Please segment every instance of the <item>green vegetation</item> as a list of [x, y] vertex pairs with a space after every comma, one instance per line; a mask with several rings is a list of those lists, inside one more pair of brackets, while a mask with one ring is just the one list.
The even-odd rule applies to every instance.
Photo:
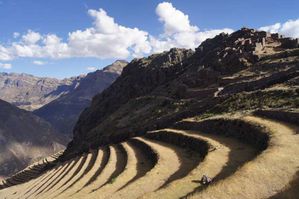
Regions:
[[109, 184], [112, 184], [116, 181], [117, 177], [113, 177], [109, 182]]
[[299, 89], [292, 89], [294, 90], [288, 89], [290, 90], [278, 90], [262, 91], [258, 91], [250, 93], [245, 92], [236, 94], [230, 97], [222, 103], [216, 106], [206, 114], [219, 113], [228, 112], [232, 112], [240, 110], [250, 110], [270, 108], [299, 108]]

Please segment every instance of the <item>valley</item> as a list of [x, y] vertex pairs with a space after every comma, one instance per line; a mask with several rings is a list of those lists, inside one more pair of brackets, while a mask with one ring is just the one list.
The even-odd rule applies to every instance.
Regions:
[[[3, 180], [0, 185], [0, 198], [136, 198], [248, 198], [252, 199], [269, 198], [294, 198], [298, 197], [299, 171], [299, 159], [296, 155], [299, 151], [299, 139], [298, 135], [299, 123], [299, 46], [298, 39], [286, 38], [278, 34], [247, 28], [243, 28], [230, 34], [222, 33], [204, 42], [194, 50], [176, 48], [142, 58], [135, 58], [123, 68], [121, 75], [109, 86], [97, 93], [92, 99], [89, 106], [83, 110], [74, 126], [73, 137], [64, 150], [51, 157], [42, 160]], [[62, 96], [48, 104], [45, 109], [55, 105], [73, 102], [66, 94], [64, 100]], [[74, 96], [80, 95], [84, 99], [86, 87], [79, 90]], [[83, 80], [94, 76], [90, 74], [81, 80], [83, 87]], [[207, 183], [204, 177], [208, 178], [212, 181]]]

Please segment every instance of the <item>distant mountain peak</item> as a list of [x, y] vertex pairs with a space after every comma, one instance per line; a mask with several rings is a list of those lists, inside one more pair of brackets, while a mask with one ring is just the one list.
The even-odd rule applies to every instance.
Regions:
[[121, 73], [123, 69], [128, 63], [127, 61], [123, 60], [116, 60], [115, 62], [110, 65], [107, 66], [103, 68], [104, 73], [105, 72], [109, 72], [112, 73], [121, 74]]

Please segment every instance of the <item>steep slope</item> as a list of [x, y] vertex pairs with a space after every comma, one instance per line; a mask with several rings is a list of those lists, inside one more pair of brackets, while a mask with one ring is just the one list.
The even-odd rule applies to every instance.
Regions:
[[83, 76], [76, 77], [60, 80], [53, 78], [45, 78], [37, 77], [30, 75], [26, 74], [6, 73], [0, 73], [0, 99], [4, 100], [13, 104], [20, 108], [27, 110], [34, 110], [44, 105], [57, 98], [61, 95], [75, 88], [77, 83]]
[[[134, 60], [125, 67], [121, 76], [107, 89], [93, 98], [91, 106], [83, 112], [74, 130], [75, 142], [83, 136], [89, 131], [105, 120], [109, 115], [133, 98], [148, 94], [155, 88], [160, 85], [164, 84], [176, 77], [186, 69], [186, 65], [181, 62], [192, 55], [194, 51], [190, 50], [173, 49], [169, 52], [153, 55], [147, 58]], [[80, 141], [81, 142], [75, 144], [75, 145], [84, 143]], [[147, 108], [143, 106], [142, 108]]]
[[[7, 188], [0, 191], [0, 197], [7, 198], [17, 198], [21, 197], [32, 198], [174, 198], [246, 198], [254, 199], [269, 198], [288, 194], [289, 198], [294, 198], [298, 192], [296, 188], [299, 158], [292, 155], [299, 151], [298, 142], [298, 137], [293, 127], [279, 121], [274, 121], [258, 117], [251, 113], [247, 114], [224, 115], [202, 120], [195, 118], [186, 118], [175, 125], [170, 129], [164, 129], [149, 132], [144, 136], [128, 140], [122, 143], [99, 148], [64, 162], [57, 162], [50, 171], [33, 180], [17, 186], [12, 186], [18, 178], [12, 178], [2, 182], [2, 186]], [[202, 183], [200, 179], [203, 174], [213, 178], [212, 184], [208, 186]], [[138, 166], [138, 162], [142, 161], [142, 155], [148, 158]], [[145, 168], [147, 169], [142, 176], [137, 173]]]
[[60, 150], [64, 149], [65, 142], [64, 138], [60, 137], [57, 133], [51, 126], [51, 125], [42, 119], [26, 111], [20, 109], [4, 101], [0, 100], [0, 163], [0, 176], [3, 177], [10, 175], [22, 169], [31, 163], [39, 159], [50, 155]]
[[173, 49], [167, 52], [150, 56], [146, 58], [133, 60], [124, 70], [121, 76], [107, 89], [93, 99], [91, 106], [82, 113], [74, 129], [74, 140], [69, 146], [68, 151], [84, 151], [91, 147], [123, 140], [135, 135], [141, 135], [148, 130], [164, 127], [187, 115], [192, 115], [201, 113], [212, 114], [224, 112], [269, 107], [275, 108], [280, 107], [298, 107], [298, 83], [299, 55], [298, 40], [278, 36], [280, 35], [244, 28], [231, 34], [221, 34], [202, 43], [195, 51], [180, 49]]
[[84, 109], [90, 105], [91, 100], [93, 96], [101, 92], [109, 86], [121, 73], [123, 68], [127, 65], [127, 61], [117, 61], [112, 64], [104, 68], [103, 70], [99, 70], [88, 74], [78, 82], [78, 86], [74, 89], [63, 95], [55, 100], [37, 110], [33, 113], [43, 118], [49, 122], [62, 133], [66, 135], [70, 136], [74, 126], [80, 114]]
[[[180, 49], [173, 49], [167, 52], [131, 61], [117, 80], [103, 92], [94, 97], [90, 107], [83, 111], [74, 131], [74, 138], [62, 155], [54, 162], [50, 163], [48, 172], [38, 172], [38, 177], [24, 183], [22, 176], [31, 175], [27, 169], [21, 176], [16, 175], [0, 183], [0, 197], [5, 198], [169, 198], [245, 198], [251, 199], [274, 198], [295, 198], [299, 195], [298, 188], [299, 159], [296, 155], [299, 151], [298, 123], [299, 99], [299, 41], [277, 35], [244, 28], [229, 35], [221, 34], [202, 43], [195, 51]], [[212, 178], [211, 184], [207, 184], [201, 178], [205, 175]]]

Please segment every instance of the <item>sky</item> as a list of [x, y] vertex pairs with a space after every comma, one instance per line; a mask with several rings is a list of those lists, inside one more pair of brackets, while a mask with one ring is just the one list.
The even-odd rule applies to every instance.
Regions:
[[299, 37], [299, 0], [291, 0], [278, 1], [270, 0], [249, 0], [245, 1], [235, 0], [211, 0], [207, 1], [195, 0], [177, 0], [169, 1], [147, 0], [27, 0], [0, 0], [0, 72], [28, 73], [33, 75], [63, 78], [86, 73], [102, 68], [118, 59], [129, 60], [146, 56], [153, 53], [159, 53], [174, 47], [195, 49], [201, 42], [222, 32], [230, 33], [244, 27], [248, 27], [273, 32], [277, 32], [290, 37]]

